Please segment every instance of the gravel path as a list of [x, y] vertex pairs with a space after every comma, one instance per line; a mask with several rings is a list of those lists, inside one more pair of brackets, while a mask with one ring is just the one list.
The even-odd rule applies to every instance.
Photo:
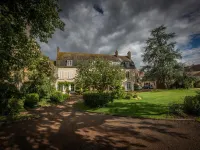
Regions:
[[17, 122], [10, 125], [5, 125], [0, 128], [0, 149], [22, 149], [26, 150], [37, 149], [50, 149], [77, 150], [82, 149], [80, 150], [117, 149], [135, 149], [142, 150], [140, 149], [163, 150], [167, 149], [174, 150], [200, 150], [200, 123], [193, 121], [175, 121], [163, 120], [141, 119], [137, 119], [126, 117], [120, 117], [90, 113], [77, 111], [72, 107], [74, 102], [75, 101], [68, 101], [63, 105], [41, 108], [32, 111], [31, 113], [36, 113], [42, 116], [38, 119]]

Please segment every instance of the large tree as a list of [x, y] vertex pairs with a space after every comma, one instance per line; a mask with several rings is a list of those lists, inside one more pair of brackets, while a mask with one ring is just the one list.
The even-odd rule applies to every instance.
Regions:
[[165, 85], [165, 88], [169, 88], [169, 86], [173, 83], [177, 76], [179, 76], [181, 72], [180, 71], [182, 67], [178, 62], [177, 60], [181, 58], [181, 54], [178, 49], [175, 49], [175, 44], [177, 43], [173, 41], [174, 36], [175, 38], [175, 33], [166, 33], [166, 27], [162, 25], [157, 28], [156, 28], [151, 31], [151, 35], [146, 42], [146, 45], [144, 53], [142, 57], [143, 57], [143, 62], [147, 65], [142, 68], [145, 72], [145, 78], [150, 80], [154, 80], [160, 83]]
[[108, 87], [110, 88], [114, 88], [118, 86], [122, 85], [122, 80], [126, 79], [125, 78], [125, 74], [123, 70], [120, 65], [113, 64], [113, 63], [107, 60], [99, 58], [98, 58], [94, 60], [80, 61], [77, 66], [78, 70], [77, 71], [78, 73], [75, 80], [76, 85], [82, 88], [88, 88], [90, 87], [101, 92], [102, 92], [108, 89]]
[[53, 34], [56, 28], [64, 30], [64, 23], [60, 20], [59, 15], [60, 8], [57, 0], [4, 0], [0, 2], [0, 60], [1, 58], [0, 65], [0, 80], [1, 82], [10, 80], [8, 79], [14, 71], [18, 71], [23, 68], [28, 67], [34, 58], [37, 58], [39, 51], [39, 46], [36, 41], [37, 39], [43, 42], [47, 42], [48, 38]]

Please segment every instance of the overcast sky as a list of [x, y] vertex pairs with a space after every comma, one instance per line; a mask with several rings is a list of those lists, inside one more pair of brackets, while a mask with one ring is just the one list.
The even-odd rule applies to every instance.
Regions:
[[[177, 43], [177, 47], [182, 51], [183, 59], [182, 61], [190, 64], [195, 63], [200, 63], [200, 0], [63, 0], [59, 2], [63, 11], [60, 14], [61, 19], [65, 22], [65, 31], [56, 30], [56, 31], [51, 40], [50, 38], [48, 43], [40, 43], [41, 49], [46, 55], [55, 60], [56, 56], [56, 49], [58, 45], [61, 51], [72, 52], [85, 52], [90, 53], [113, 54], [117, 49], [120, 55], [126, 55], [128, 51], [131, 51], [133, 60], [138, 68], [143, 65], [141, 55], [145, 46], [145, 42], [150, 34], [150, 30], [163, 24], [168, 27], [167, 32], [175, 32], [177, 36], [175, 39]], [[103, 14], [100, 13], [92, 7], [96, 4], [103, 9]]]

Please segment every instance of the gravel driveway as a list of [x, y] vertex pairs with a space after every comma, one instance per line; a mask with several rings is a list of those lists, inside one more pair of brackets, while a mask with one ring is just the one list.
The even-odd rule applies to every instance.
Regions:
[[86, 150], [111, 149], [145, 149], [160, 150], [171, 149], [178, 150], [176, 149], [185, 150], [200, 150], [200, 123], [193, 121], [174, 121], [162, 120], [142, 119], [138, 119], [126, 117], [120, 117], [90, 113], [77, 111], [72, 107], [74, 102], [75, 101], [69, 101], [62, 105], [40, 108], [31, 112], [39, 114], [41, 117], [37, 119], [17, 122], [10, 125], [5, 125], [0, 128], [0, 149], [22, 149], [26, 150], [37, 149], [52, 149], [77, 150], [82, 149]]

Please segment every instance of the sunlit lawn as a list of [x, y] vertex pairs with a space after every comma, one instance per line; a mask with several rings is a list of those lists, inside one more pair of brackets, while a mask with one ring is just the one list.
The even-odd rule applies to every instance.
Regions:
[[172, 117], [169, 113], [169, 104], [176, 103], [183, 103], [185, 95], [186, 96], [190, 96], [195, 95], [197, 90], [200, 90], [198, 89], [191, 89], [187, 90], [164, 90], [156, 92], [142, 92], [137, 94], [143, 99], [139, 100], [134, 99], [128, 100], [124, 99], [116, 100], [112, 103], [110, 103], [105, 107], [92, 109], [85, 106], [82, 102], [75, 105], [76, 108], [90, 112], [94, 112], [101, 113], [116, 115], [125, 116], [129, 116], [145, 118], [158, 118], [162, 119], [167, 118], [172, 118]]

